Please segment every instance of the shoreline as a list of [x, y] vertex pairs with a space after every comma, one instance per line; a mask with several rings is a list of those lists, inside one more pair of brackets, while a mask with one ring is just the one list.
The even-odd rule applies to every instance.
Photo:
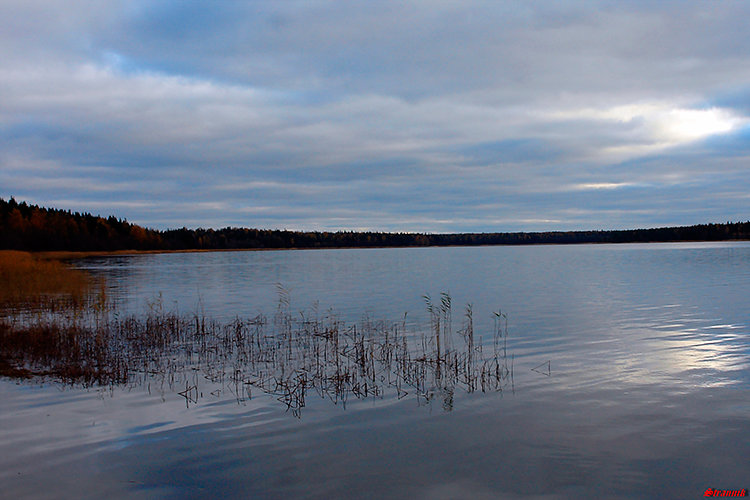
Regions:
[[646, 244], [695, 243], [711, 243], [748, 242], [750, 239], [723, 239], [719, 240], [683, 240], [649, 241], [607, 242], [593, 241], [589, 242], [545, 243], [491, 244], [463, 245], [432, 245], [398, 246], [332, 246], [310, 247], [264, 248], [228, 248], [206, 249], [162, 249], [140, 250], [135, 249], [125, 250], [69, 251], [65, 250], [49, 251], [16, 250], [6, 249], [0, 251], [19, 251], [28, 252], [41, 259], [67, 260], [95, 257], [125, 256], [136, 255], [186, 253], [235, 252], [297, 251], [318, 250], [384, 249], [450, 248], [503, 247], [561, 246], [586, 245], [613, 245]]

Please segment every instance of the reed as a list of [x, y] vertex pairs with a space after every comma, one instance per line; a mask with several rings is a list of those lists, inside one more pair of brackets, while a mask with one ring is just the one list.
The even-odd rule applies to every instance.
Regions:
[[[439, 304], [434, 304], [426, 297], [431, 323], [427, 329], [408, 329], [405, 321], [391, 322], [364, 317], [359, 323], [343, 323], [332, 310], [322, 315], [316, 308], [292, 314], [288, 291], [279, 285], [279, 305], [270, 322], [264, 315], [221, 322], [211, 319], [201, 310], [189, 315], [166, 310], [158, 297], [143, 314], [122, 316], [112, 307], [103, 291], [95, 292], [86, 280], [67, 283], [50, 279], [32, 289], [36, 295], [47, 296], [52, 288], [59, 293], [81, 293], [81, 298], [65, 307], [50, 306], [42, 313], [23, 316], [15, 304], [0, 317], [0, 374], [17, 377], [42, 376], [72, 384], [145, 386], [171, 390], [185, 398], [186, 405], [195, 404], [203, 395], [203, 384], [218, 384], [220, 388], [210, 392], [229, 391], [241, 402], [251, 397], [253, 389], [275, 396], [291, 412], [299, 417], [311, 393], [340, 406], [353, 399], [414, 396], [422, 404], [438, 399], [445, 410], [452, 409], [456, 391], [501, 391], [512, 382], [512, 367], [507, 360], [507, 324], [493, 331], [495, 348], [485, 352], [474, 337], [473, 308], [467, 305], [465, 327], [453, 331], [451, 295], [442, 292]], [[25, 262], [32, 268], [40, 264], [28, 255], [13, 256], [14, 262]], [[66, 269], [42, 262], [42, 268], [65, 274]], [[50, 305], [26, 299], [25, 305]]]
[[96, 284], [87, 274], [69, 267], [58, 261], [40, 259], [27, 252], [4, 250], [0, 252], [0, 312], [7, 312], [11, 310], [44, 308], [49, 309], [60, 307], [67, 308], [81, 306]]

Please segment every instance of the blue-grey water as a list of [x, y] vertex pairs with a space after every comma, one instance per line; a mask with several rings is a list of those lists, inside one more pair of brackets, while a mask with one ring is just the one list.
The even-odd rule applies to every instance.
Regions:
[[121, 311], [139, 312], [158, 305], [188, 314], [199, 311], [221, 320], [272, 313], [278, 305], [280, 284], [288, 293], [293, 311], [335, 311], [343, 320], [355, 322], [365, 317], [406, 322], [415, 329], [429, 321], [423, 295], [451, 294], [455, 327], [460, 328], [465, 304], [472, 303], [477, 334], [490, 339], [495, 310], [508, 314], [508, 354], [513, 356], [514, 386], [499, 392], [456, 392], [451, 409], [414, 398], [368, 398], [343, 405], [320, 399], [310, 401], [298, 419], [272, 396], [261, 394], [242, 402], [219, 391], [186, 408], [184, 397], [162, 387], [84, 389], [56, 384], [0, 380], [0, 496], [46, 498], [331, 498], [697, 498], [708, 488], [735, 489], [750, 488], [750, 307], [750, 242], [719, 243], [331, 250], [160, 254], [83, 259], [74, 264], [104, 278]]

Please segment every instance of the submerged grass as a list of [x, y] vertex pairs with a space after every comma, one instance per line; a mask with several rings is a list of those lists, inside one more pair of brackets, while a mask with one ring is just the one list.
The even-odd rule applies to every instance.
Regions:
[[[428, 329], [408, 329], [405, 322], [375, 321], [367, 318], [356, 324], [343, 323], [332, 311], [322, 315], [316, 310], [291, 314], [288, 291], [279, 286], [279, 306], [271, 320], [262, 315], [220, 323], [202, 313], [182, 314], [165, 310], [161, 301], [156, 300], [145, 314], [122, 317], [85, 275], [55, 262], [39, 262], [27, 254], [7, 255], [5, 261], [18, 266], [4, 275], [14, 292], [0, 306], [0, 375], [22, 378], [34, 376], [50, 377], [71, 384], [96, 385], [142, 385], [172, 390], [185, 398], [186, 404], [195, 403], [202, 395], [201, 384], [217, 385], [235, 396], [241, 402], [251, 397], [253, 389], [273, 395], [298, 417], [311, 393], [343, 406], [351, 399], [415, 396], [420, 402], [440, 401], [444, 409], [451, 410], [455, 391], [501, 391], [506, 387], [513, 388], [513, 362], [507, 355], [507, 324], [497, 323], [489, 347], [475, 341], [472, 306], [467, 306], [463, 328], [453, 330], [450, 295], [443, 293], [438, 305], [426, 298], [432, 321]], [[14, 279], [32, 275], [31, 283], [13, 283]]]

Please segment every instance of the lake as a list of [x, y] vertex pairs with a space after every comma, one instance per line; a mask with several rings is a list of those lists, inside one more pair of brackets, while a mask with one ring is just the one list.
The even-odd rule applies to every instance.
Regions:
[[431, 326], [425, 295], [435, 304], [450, 296], [450, 329], [458, 331], [466, 325], [466, 304], [471, 303], [476, 342], [490, 353], [499, 312], [507, 317], [506, 361], [513, 372], [498, 389], [470, 391], [459, 385], [447, 396], [426, 397], [412, 389], [336, 400], [311, 394], [297, 413], [261, 389], [244, 398], [195, 371], [195, 398], [156, 381], [102, 388], [71, 387], [52, 381], [19, 382], [0, 378], [0, 481], [3, 497], [74, 498], [333, 498], [697, 498], [709, 488], [734, 489], [750, 488], [750, 329], [750, 242], [704, 243], [378, 249], [184, 253], [103, 257], [78, 260], [72, 264], [104, 278], [121, 315], [159, 308], [187, 315], [202, 314], [221, 321], [275, 314], [282, 304], [294, 316], [316, 315], [356, 325], [379, 320], [396, 322], [416, 338]]

